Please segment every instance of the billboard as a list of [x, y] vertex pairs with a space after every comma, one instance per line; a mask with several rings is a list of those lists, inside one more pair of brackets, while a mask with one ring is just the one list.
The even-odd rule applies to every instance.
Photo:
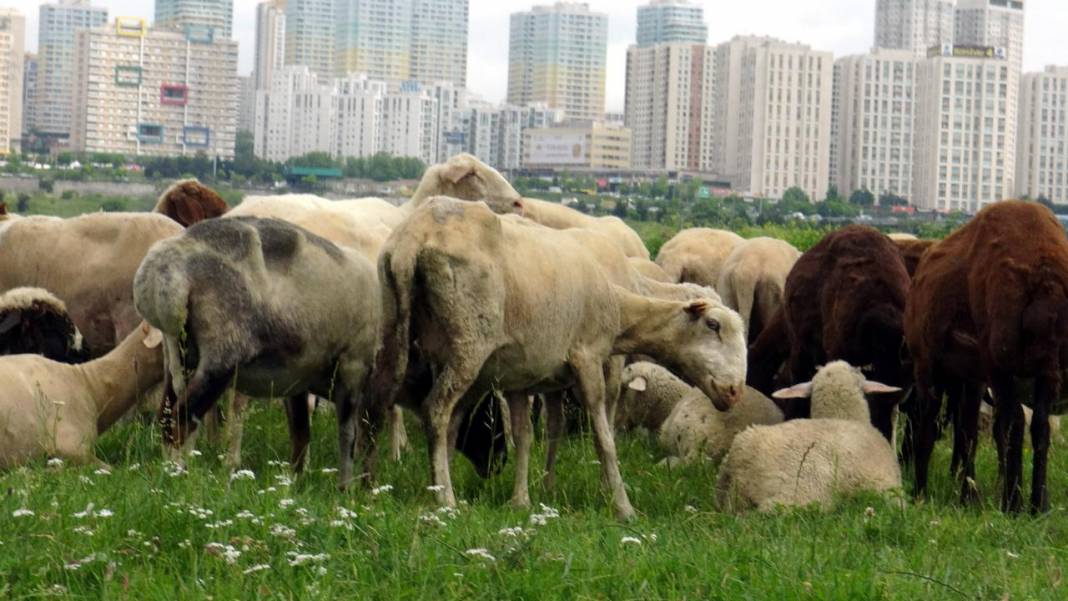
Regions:
[[581, 166], [589, 163], [587, 132], [583, 131], [539, 130], [530, 130], [527, 157], [527, 163], [531, 165], [568, 165]]
[[960, 45], [944, 44], [940, 47], [934, 47], [929, 50], [928, 57], [934, 57], [939, 56], [957, 58], [975, 58], [979, 59], [994, 58], [1004, 60], [1007, 58], [1007, 50], [1003, 47]]

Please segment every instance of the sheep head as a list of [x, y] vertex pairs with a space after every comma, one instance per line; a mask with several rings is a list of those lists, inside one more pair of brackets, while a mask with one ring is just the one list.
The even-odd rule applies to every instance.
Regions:
[[[836, 361], [820, 368], [812, 381], [798, 384], [775, 392], [773, 398], [782, 400], [808, 398], [812, 399], [812, 418], [828, 418], [851, 419], [868, 423], [871, 419], [869, 405], [865, 399], [865, 395], [875, 395], [901, 392], [901, 388], [867, 380], [860, 369], [855, 368], [844, 361]], [[895, 395], [892, 399], [896, 402], [900, 398]]]
[[683, 309], [659, 335], [665, 337], [668, 342], [666, 346], [662, 347], [660, 361], [679, 377], [700, 389], [720, 411], [727, 411], [740, 400], [744, 392], [747, 364], [747, 347], [743, 323], [739, 315], [725, 306], [712, 299], [698, 299], [683, 305]]
[[523, 214], [524, 208], [523, 199], [500, 173], [470, 154], [459, 154], [443, 164], [432, 167], [426, 173], [412, 199], [416, 204], [422, 204], [425, 200], [434, 196], [444, 196], [471, 201], [484, 201], [496, 214]]

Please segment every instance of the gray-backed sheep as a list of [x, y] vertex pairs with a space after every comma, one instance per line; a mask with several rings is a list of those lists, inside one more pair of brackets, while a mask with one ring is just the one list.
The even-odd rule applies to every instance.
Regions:
[[663, 245], [655, 260], [673, 280], [679, 282], [688, 282], [714, 288], [718, 285], [723, 264], [736, 246], [743, 242], [743, 238], [732, 232], [707, 228], [692, 228], [681, 231]]
[[779, 506], [806, 506], [814, 503], [828, 510], [838, 497], [866, 491], [878, 492], [900, 489], [901, 475], [895, 451], [883, 435], [871, 425], [868, 402], [864, 394], [896, 393], [899, 389], [867, 381], [860, 372], [841, 360], [820, 368], [813, 381], [776, 392], [777, 397], [810, 397], [812, 418], [795, 420], [772, 426], [754, 426], [737, 435], [721, 467], [716, 488], [717, 503], [724, 510], [745, 510], [772, 511]]
[[71, 320], [64, 303], [46, 290], [35, 288], [17, 288], [0, 294], [0, 355], [36, 354], [55, 361], [66, 363], [80, 363], [88, 358], [83, 348], [82, 337]]
[[765, 237], [759, 237], [738, 243], [722, 265], [717, 289], [725, 304], [738, 312], [746, 326], [749, 340], [754, 341], [782, 305], [786, 279], [801, 253], [786, 241]]
[[87, 363], [72, 365], [55, 362], [36, 355], [18, 355], [0, 358], [0, 467], [13, 467], [37, 458], [52, 456], [79, 463], [91, 462], [94, 458], [93, 451], [98, 435], [106, 430], [138, 402], [148, 390], [160, 382], [163, 376], [163, 360], [159, 347], [161, 339], [160, 333], [143, 323], [115, 349], [103, 357]]
[[660, 428], [658, 438], [659, 446], [669, 454], [668, 464], [686, 463], [705, 457], [717, 462], [727, 453], [735, 437], [750, 426], [780, 424], [783, 420], [783, 413], [773, 401], [755, 389], [746, 387], [741, 399], [727, 413], [714, 410], [705, 395], [696, 390], [691, 390], [680, 399]]
[[[390, 237], [379, 263], [384, 305], [383, 346], [375, 369], [376, 402], [390, 404], [404, 384], [410, 352], [415, 349], [437, 374], [431, 393], [420, 405], [426, 424], [432, 460], [432, 477], [440, 504], [456, 505], [448, 464], [451, 418], [457, 408], [482, 399], [491, 388], [523, 395], [578, 385], [592, 421], [604, 479], [619, 518], [634, 516], [619, 472], [614, 440], [605, 409], [605, 366], [611, 356], [646, 352], [699, 386], [723, 410], [737, 401], [744, 378], [745, 344], [739, 316], [714, 301], [675, 302], [647, 299], [612, 285], [573, 231], [520, 226], [493, 214], [484, 204], [437, 197], [418, 210]], [[529, 408], [518, 431], [512, 426], [517, 446], [517, 477], [513, 501], [528, 504], [526, 484], [531, 434]], [[533, 271], [530, 256], [539, 258]]]
[[377, 346], [380, 302], [375, 272], [369, 261], [354, 250], [343, 248], [296, 226], [279, 220], [240, 217], [204, 221], [188, 229], [183, 236], [160, 242], [150, 250], [135, 278], [134, 297], [138, 311], [163, 333], [167, 376], [162, 414], [165, 440], [180, 448], [195, 425], [232, 383], [237, 391], [255, 397], [285, 397], [293, 447], [292, 464], [301, 469], [310, 437], [306, 396], [310, 392], [336, 402], [341, 462], [339, 487], [351, 483], [356, 417]]

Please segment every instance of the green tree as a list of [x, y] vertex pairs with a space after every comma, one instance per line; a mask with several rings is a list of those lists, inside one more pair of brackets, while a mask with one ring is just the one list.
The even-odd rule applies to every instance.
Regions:
[[892, 193], [888, 191], [884, 191], [879, 197], [879, 206], [883, 207], [902, 206], [908, 206], [908, 201], [905, 197]]
[[866, 189], [861, 189], [853, 192], [849, 199], [849, 203], [856, 206], [865, 207], [870, 207], [874, 205], [875, 201], [874, 195]]
[[667, 198], [670, 190], [669, 182], [667, 176], [662, 175], [656, 179], [652, 187], [652, 196], [656, 198]]
[[835, 184], [831, 184], [828, 188], [824, 201], [827, 202], [843, 202], [844, 200], [839, 193], [838, 186]]

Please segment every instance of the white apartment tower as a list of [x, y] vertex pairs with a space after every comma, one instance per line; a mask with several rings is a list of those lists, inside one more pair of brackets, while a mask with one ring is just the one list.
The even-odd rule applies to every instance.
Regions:
[[407, 82], [385, 96], [383, 102], [383, 117], [381, 151], [396, 156], [420, 158], [425, 164], [433, 164], [437, 156], [438, 128], [437, 101], [432, 93], [416, 82]]
[[[285, 11], [285, 23], [284, 64], [288, 66], [307, 66], [313, 74], [322, 77], [329, 77], [333, 75], [335, 62], [335, 32], [338, 14], [335, 12], [335, 0], [286, 0]], [[264, 85], [271, 85], [269, 79]]]
[[428, 86], [441, 82], [447, 82], [459, 88], [466, 87], [469, 21], [469, 0], [413, 0], [413, 8], [410, 50], [410, 72], [408, 78]]
[[708, 171], [712, 169], [713, 98], [712, 94], [715, 76], [714, 48], [700, 44], [671, 44], [629, 47], [627, 58], [627, 81], [624, 119], [626, 126], [632, 133], [632, 158], [634, 168], [645, 170], [673, 170]]
[[272, 80], [274, 70], [282, 68], [285, 64], [285, 41], [286, 27], [285, 0], [271, 0], [257, 4], [256, 19], [255, 59], [253, 75], [255, 89], [265, 89]]
[[0, 156], [8, 154], [13, 145], [21, 143], [23, 117], [23, 91], [25, 48], [25, 20], [23, 14], [14, 9], [0, 9]]
[[34, 129], [42, 134], [61, 137], [69, 137], [71, 125], [71, 99], [74, 89], [74, 38], [76, 30], [105, 26], [108, 16], [107, 9], [99, 6], [92, 6], [88, 0], [60, 0], [56, 2], [41, 5], [39, 12], [38, 73], [37, 89], [32, 104]]
[[232, 37], [233, 19], [233, 0], [155, 0], [155, 17], [153, 26], [157, 28], [175, 28], [184, 32], [188, 27], [204, 31], [210, 29], [214, 35], [228, 39]]
[[71, 140], [71, 147], [76, 151], [119, 153], [129, 156], [166, 156], [204, 154], [229, 159], [234, 155], [238, 111], [237, 42], [194, 28], [184, 31], [149, 29], [143, 19], [118, 17], [113, 24], [100, 28], [79, 30], [76, 34], [74, 53], [76, 58]]
[[1015, 154], [1015, 113], [1010, 110], [1011, 88], [1015, 81], [1009, 61], [1003, 58], [987, 57], [983, 51], [976, 57], [973, 47], [949, 47], [920, 63], [917, 82], [914, 164], [912, 203], [922, 209], [945, 211], [976, 211], [988, 204], [1010, 198], [1014, 192]]
[[34, 111], [33, 107], [36, 91], [38, 79], [38, 66], [37, 55], [27, 52], [24, 57], [22, 99], [23, 114], [22, 123], [22, 130], [23, 134], [30, 132], [34, 129], [33, 116]]
[[789, 188], [798, 186], [812, 198], [820, 198], [828, 188], [833, 81], [833, 55], [828, 52], [814, 51], [810, 47], [766, 38], [739, 37], [716, 47], [714, 92], [716, 96], [715, 116], [711, 123], [713, 149], [710, 162], [720, 167], [715, 171], [730, 180], [736, 189], [757, 197], [778, 198]]
[[636, 40], [638, 46], [647, 46], [664, 43], [676, 43], [707, 44], [708, 28], [704, 20], [703, 6], [685, 0], [653, 0], [647, 5], [637, 8], [637, 31]]
[[1068, 67], [1058, 66], [1049, 66], [1042, 72], [1024, 74], [1021, 85], [1016, 175], [1016, 191], [1018, 196], [1028, 196], [1035, 199], [1044, 197], [1058, 204], [1068, 204]]
[[591, 12], [586, 3], [559, 2], [548, 6], [535, 6], [532, 10], [511, 14], [507, 103], [520, 106], [539, 103], [565, 111], [568, 119], [599, 120], [604, 114], [608, 18], [606, 14]]
[[1018, 74], [1023, 68], [1024, 4], [1023, 0], [958, 0], [956, 15], [954, 43], [959, 46], [969, 46], [1005, 48], [1009, 64]]
[[929, 48], [954, 42], [955, 0], [876, 0], [875, 48], [908, 50], [917, 56], [925, 56]]
[[835, 78], [834, 153], [831, 179], [844, 197], [858, 189], [866, 189], [878, 197], [885, 192], [908, 198], [912, 195], [912, 177], [916, 81], [919, 59], [909, 50], [878, 49], [871, 54], [844, 57], [835, 62]]

